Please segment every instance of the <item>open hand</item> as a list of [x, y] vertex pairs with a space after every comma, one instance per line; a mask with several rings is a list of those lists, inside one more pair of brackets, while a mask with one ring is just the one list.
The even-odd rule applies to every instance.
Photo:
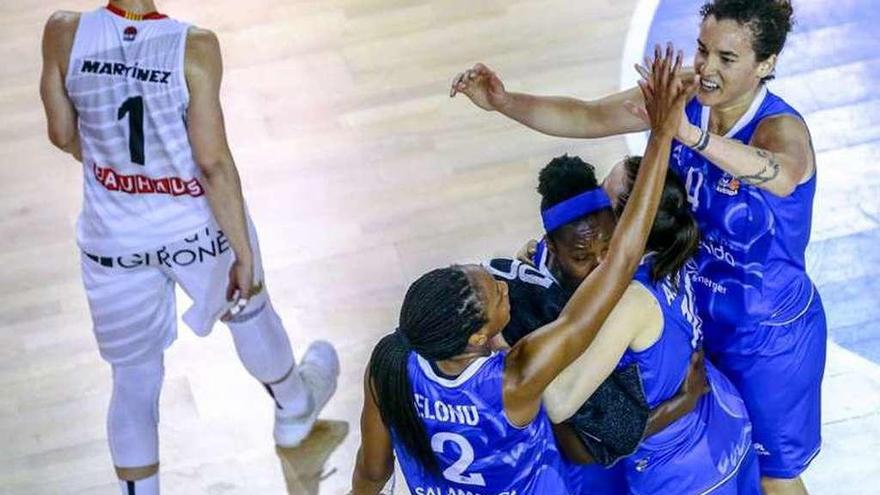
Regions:
[[489, 111], [497, 110], [505, 106], [509, 100], [509, 95], [506, 91], [500, 78], [489, 68], [481, 63], [477, 63], [470, 69], [456, 75], [452, 82], [450, 90], [450, 98], [459, 93], [464, 93], [474, 104], [483, 109]]
[[634, 66], [642, 78], [638, 83], [645, 99], [645, 106], [639, 106], [631, 102], [623, 103], [629, 112], [637, 116], [650, 126], [653, 132], [664, 132], [679, 137], [687, 135], [690, 124], [684, 116], [684, 108], [699, 86], [699, 75], [681, 69], [683, 55], [681, 51], [675, 52], [671, 43], [668, 43], [664, 56], [659, 45], [655, 45], [653, 61], [646, 57], [644, 66], [638, 65]]

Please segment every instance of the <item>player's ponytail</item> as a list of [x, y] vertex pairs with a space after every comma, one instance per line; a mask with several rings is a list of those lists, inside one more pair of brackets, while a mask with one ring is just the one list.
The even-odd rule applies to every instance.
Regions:
[[413, 283], [407, 291], [401, 310], [398, 330], [383, 337], [373, 350], [369, 365], [373, 397], [379, 409], [383, 421], [397, 441], [426, 468], [435, 474], [438, 470], [438, 465], [423, 423], [417, 412], [407, 369], [411, 352], [415, 352], [430, 361], [449, 359], [464, 352], [470, 336], [485, 324], [482, 304], [468, 277], [460, 267], [454, 266], [428, 272]]
[[[646, 249], [655, 253], [651, 274], [654, 282], [671, 275], [676, 276], [689, 258], [695, 254], [699, 246], [700, 231], [688, 204], [686, 190], [676, 175], [669, 173], [666, 177], [657, 213], [646, 244]], [[626, 178], [626, 190], [630, 192], [637, 176], [642, 157], [627, 157], [624, 163]], [[628, 200], [629, 193], [621, 194], [616, 209], [619, 217]]]

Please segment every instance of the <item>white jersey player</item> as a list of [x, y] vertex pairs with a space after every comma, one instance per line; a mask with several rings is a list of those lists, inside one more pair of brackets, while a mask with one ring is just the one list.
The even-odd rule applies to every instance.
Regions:
[[151, 0], [111, 1], [109, 5], [86, 13], [56, 12], [48, 21], [44, 32], [41, 89], [51, 142], [83, 163], [85, 201], [76, 227], [84, 282], [100, 353], [113, 369], [113, 392], [108, 415], [108, 439], [123, 495], [158, 493], [158, 399], [163, 377], [163, 352], [176, 337], [175, 284], [179, 284], [195, 302], [182, 318], [198, 335], [207, 335], [221, 317], [229, 326], [239, 356], [246, 369], [266, 387], [276, 404], [275, 442], [284, 447], [302, 442], [337, 385], [338, 362], [335, 350], [326, 342], [314, 342], [297, 367], [287, 335], [266, 293], [256, 235], [245, 208], [238, 174], [226, 141], [219, 95], [222, 67], [218, 42], [214, 34], [159, 14]]

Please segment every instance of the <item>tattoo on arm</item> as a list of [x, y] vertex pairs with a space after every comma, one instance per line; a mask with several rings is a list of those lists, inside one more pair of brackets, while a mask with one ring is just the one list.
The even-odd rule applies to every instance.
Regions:
[[765, 159], [765, 163], [762, 169], [758, 172], [754, 174], [744, 175], [739, 176], [738, 179], [745, 181], [753, 185], [759, 185], [764, 184], [778, 177], [780, 171], [781, 165], [773, 154], [765, 150], [758, 149], [756, 152], [760, 157]]

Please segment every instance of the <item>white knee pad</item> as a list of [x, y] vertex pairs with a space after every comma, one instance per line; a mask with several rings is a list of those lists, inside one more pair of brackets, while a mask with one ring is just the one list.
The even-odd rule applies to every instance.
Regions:
[[153, 465], [158, 462], [158, 441], [159, 399], [164, 373], [163, 359], [161, 355], [157, 358], [144, 363], [128, 366], [113, 366], [113, 391], [108, 414], [108, 436], [114, 465], [118, 467], [141, 467]]
[[262, 383], [271, 384], [281, 379], [290, 372], [295, 363], [289, 339], [280, 318], [275, 311], [269, 299], [265, 297], [263, 301], [253, 301], [254, 307], [249, 307], [228, 322], [237, 352], [242, 362], [249, 373]]

